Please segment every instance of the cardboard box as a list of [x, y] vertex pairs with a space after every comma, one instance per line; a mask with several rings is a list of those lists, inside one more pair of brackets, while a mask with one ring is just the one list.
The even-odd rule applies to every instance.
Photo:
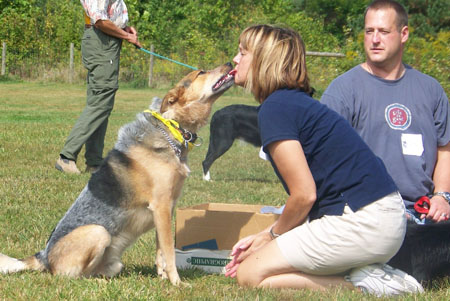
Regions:
[[177, 266], [179, 269], [197, 267], [210, 273], [224, 273], [224, 267], [231, 259], [229, 255], [234, 244], [242, 238], [260, 231], [268, 227], [276, 221], [279, 215], [270, 213], [266, 214], [260, 213], [261, 208], [265, 205], [248, 205], [216, 203], [206, 203], [190, 207], [178, 209], [176, 211], [176, 256]]
[[209, 273], [224, 274], [225, 272], [225, 266], [231, 259], [230, 255], [231, 250], [220, 250], [197, 249], [193, 249], [186, 251], [182, 251], [177, 249], [175, 250], [176, 256], [176, 265], [178, 269], [197, 268]]

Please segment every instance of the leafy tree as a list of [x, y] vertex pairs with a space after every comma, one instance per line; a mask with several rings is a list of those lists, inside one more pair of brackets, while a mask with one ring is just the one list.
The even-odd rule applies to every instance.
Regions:
[[[362, 29], [364, 25], [364, 11], [366, 7], [371, 1], [369, 0], [356, 0], [352, 1], [342, 0], [331, 1], [325, 0], [292, 0], [291, 3], [294, 11], [304, 11], [314, 17], [323, 18], [325, 29], [330, 32], [343, 42], [349, 36], [355, 37]], [[428, 35], [435, 35], [442, 30], [450, 30], [450, 1], [446, 0], [398, 0], [407, 10], [409, 17], [409, 25], [415, 30], [415, 34], [421, 37]]]
[[[362, 45], [363, 12], [370, 0], [336, 1], [320, 0], [126, 0], [131, 25], [137, 27], [142, 45], [148, 49], [153, 44], [157, 53], [199, 68], [209, 68], [231, 60], [236, 53], [239, 34], [247, 26], [260, 23], [284, 25], [299, 31], [309, 51], [319, 51], [342, 52], [346, 54], [346, 59], [307, 57], [310, 76], [319, 95], [333, 78], [364, 60], [364, 53]], [[69, 43], [75, 43], [75, 62], [77, 70], [81, 70], [80, 47], [83, 30], [83, 10], [78, 0], [0, 0], [0, 39], [8, 44], [7, 65], [9, 72], [25, 78], [38, 78], [45, 72], [67, 68]], [[449, 67], [448, 58], [449, 0], [400, 0], [409, 11], [411, 36], [405, 57], [406, 62], [438, 79], [447, 91], [449, 87], [448, 79]], [[149, 55], [136, 49], [128, 43], [124, 43], [121, 58], [121, 80], [131, 82], [137, 86], [144, 86], [148, 67]], [[186, 73], [186, 68], [163, 60], [157, 60], [154, 71], [155, 80], [170, 84]], [[79, 79], [84, 77], [80, 71]]]
[[421, 37], [425, 37], [428, 35], [435, 35], [441, 31], [450, 29], [450, 1], [446, 0], [399, 0], [399, 2], [403, 4], [407, 10], [409, 15], [409, 25], [414, 28], [415, 34]]
[[33, 6], [34, 2], [35, 1], [21, 0], [0, 0], [0, 11], [2, 12], [6, 9], [12, 9], [22, 11], [28, 10]]
[[312, 17], [318, 17], [323, 18], [325, 30], [336, 36], [339, 40], [344, 41], [347, 34], [356, 35], [362, 27], [363, 23], [363, 13], [366, 6], [369, 2], [369, 0], [355, 0], [351, 1], [343, 0], [337, 0], [333, 1], [325, 0], [292, 0], [293, 9], [298, 11], [300, 10], [305, 12]]

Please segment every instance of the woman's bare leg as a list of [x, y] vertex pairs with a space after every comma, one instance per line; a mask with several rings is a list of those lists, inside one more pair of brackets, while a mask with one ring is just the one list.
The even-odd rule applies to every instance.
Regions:
[[354, 286], [349, 282], [345, 281], [343, 276], [320, 276], [305, 274], [300, 272], [291, 266], [286, 260], [282, 254], [276, 242], [272, 241], [262, 248], [251, 255], [240, 264], [237, 273], [237, 279], [239, 284], [243, 286], [277, 288], [291, 288], [304, 289], [323, 290], [335, 287], [342, 287], [354, 290]]

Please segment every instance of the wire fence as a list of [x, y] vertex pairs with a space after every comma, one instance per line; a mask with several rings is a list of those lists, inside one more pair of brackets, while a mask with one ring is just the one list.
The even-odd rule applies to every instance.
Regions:
[[[6, 42], [2, 42], [1, 71], [1, 76], [5, 76], [25, 80], [34, 80], [69, 83], [71, 84], [85, 82], [86, 72], [81, 61], [81, 50], [76, 48], [72, 42], [67, 49], [51, 55], [41, 51], [32, 52], [28, 52], [26, 57], [20, 55], [20, 51], [14, 49], [8, 48]], [[126, 51], [121, 52], [120, 77], [121, 82], [135, 83], [133, 84], [140, 87], [160, 87], [162, 82], [170, 86], [186, 73], [187, 68], [194, 69], [198, 68], [176, 60], [172, 58], [166, 57], [154, 52], [154, 45], [151, 45], [150, 50], [143, 48], [139, 51], [130, 45]], [[346, 56], [342, 53], [320, 52], [311, 52], [309, 51], [305, 54], [309, 56], [322, 57], [342, 58]], [[156, 57], [158, 62], [154, 62]]]

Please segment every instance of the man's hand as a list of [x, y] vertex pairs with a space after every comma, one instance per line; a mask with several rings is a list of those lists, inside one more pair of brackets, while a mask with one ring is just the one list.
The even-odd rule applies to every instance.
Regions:
[[440, 222], [448, 220], [450, 216], [450, 206], [448, 202], [441, 196], [433, 196], [430, 200], [431, 205], [429, 210], [427, 214], [422, 214], [420, 217], [421, 219], [426, 218], [435, 222]]
[[123, 30], [126, 31], [128, 34], [128, 36], [126, 40], [131, 43], [135, 45], [139, 48], [143, 47], [142, 46], [138, 40], [138, 35], [136, 29], [133, 27], [128, 26]]
[[103, 32], [111, 36], [125, 40], [135, 45], [137, 46], [135, 47], [141, 48], [142, 46], [138, 40], [137, 30], [133, 27], [128, 26], [123, 29], [122, 29], [118, 27], [113, 23], [109, 20], [99, 20], [95, 23], [95, 27], [99, 29]]

